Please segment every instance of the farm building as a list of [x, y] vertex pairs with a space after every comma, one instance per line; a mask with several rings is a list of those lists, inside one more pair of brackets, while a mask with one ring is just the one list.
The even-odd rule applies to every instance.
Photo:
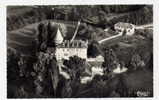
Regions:
[[133, 24], [120, 22], [118, 24], [117, 22], [114, 26], [115, 31], [120, 34], [125, 35], [129, 35], [130, 36], [134, 34], [135, 30], [135, 26]]

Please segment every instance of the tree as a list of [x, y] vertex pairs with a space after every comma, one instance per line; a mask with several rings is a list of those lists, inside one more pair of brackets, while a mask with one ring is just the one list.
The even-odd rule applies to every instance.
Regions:
[[88, 54], [87, 53], [88, 57], [94, 57], [98, 56], [101, 52], [101, 50], [99, 46], [99, 43], [97, 41], [93, 40], [88, 46], [88, 52], [87, 50]]
[[99, 10], [99, 20], [98, 24], [99, 24], [101, 28], [105, 29], [107, 24], [108, 24], [108, 19], [107, 21], [106, 13], [105, 12], [101, 10], [100, 12]]
[[[27, 97], [26, 98], [30, 96], [30, 95], [33, 91], [31, 76], [30, 78], [29, 75], [30, 74], [28, 70], [28, 61], [22, 56], [18, 52], [8, 49], [7, 56], [7, 97], [10, 98], [23, 98]], [[20, 75], [23, 74], [22, 76]]]
[[72, 96], [72, 91], [73, 91], [71, 87], [71, 81], [69, 80], [67, 81], [66, 81], [64, 86], [62, 90], [61, 97], [66, 98], [68, 98]]
[[65, 85], [63, 89], [63, 93], [62, 91], [63, 94], [65, 90], [67, 92], [64, 94], [68, 96], [66, 97], [70, 97], [78, 95], [77, 92], [80, 87], [80, 78], [81, 74], [85, 72], [85, 68], [86, 64], [84, 59], [80, 58], [77, 56], [72, 56], [74, 57], [70, 57], [69, 60], [64, 60], [64, 63], [63, 64], [67, 67], [67, 71], [69, 74], [71, 78], [70, 81], [66, 81]]
[[119, 63], [119, 61], [114, 51], [113, 50], [108, 48], [108, 49], [105, 50], [104, 57], [104, 63], [102, 65], [106, 70], [107, 72], [111, 72], [112, 70], [116, 68]]
[[133, 68], [133, 70], [135, 70], [143, 65], [143, 60], [142, 62], [141, 58], [139, 54], [134, 54], [131, 59], [131, 64]]
[[80, 58], [77, 56], [72, 56], [74, 57], [70, 57], [69, 60], [65, 60], [64, 63], [64, 65], [66, 65], [68, 69], [68, 71], [72, 79], [78, 80], [80, 75], [81, 75], [81, 74], [85, 69], [85, 60]]
[[47, 42], [47, 36], [48, 36], [46, 28], [46, 25], [44, 23], [40, 23], [38, 26], [38, 32], [37, 43], [38, 47], [37, 45], [38, 49], [36, 50], [41, 51], [45, 51], [47, 46], [46, 42], [47, 44], [46, 40]]
[[57, 67], [59, 67], [55, 58], [54, 58], [50, 60], [49, 63], [50, 71], [49, 69], [51, 76], [52, 84], [54, 91], [54, 95], [56, 98], [57, 93], [56, 93], [59, 81], [59, 68]]
[[34, 70], [36, 74], [34, 82], [36, 88], [35, 92], [37, 93], [37, 97], [41, 96], [39, 95], [45, 96], [56, 97], [57, 95], [57, 89], [59, 81], [59, 70], [56, 59], [55, 57], [49, 57], [52, 56], [45, 53], [41, 52], [38, 55], [38, 59], [36, 63], [34, 65]]
[[85, 24], [81, 24], [79, 28], [78, 34], [76, 35], [79, 35], [82, 39], [89, 40], [95, 40], [96, 38], [96, 33], [92, 26], [88, 24], [84, 23]]

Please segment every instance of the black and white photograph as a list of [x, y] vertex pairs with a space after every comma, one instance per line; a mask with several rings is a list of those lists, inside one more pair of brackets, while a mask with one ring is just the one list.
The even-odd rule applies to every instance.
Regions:
[[149, 4], [123, 5], [109, 5], [103, 4], [105, 5], [24, 5], [8, 5], [6, 8], [6, 24], [7, 66], [7, 98], [85, 98], [133, 98], [131, 97], [140, 98], [150, 98], [154, 96], [153, 72], [153, 5]]

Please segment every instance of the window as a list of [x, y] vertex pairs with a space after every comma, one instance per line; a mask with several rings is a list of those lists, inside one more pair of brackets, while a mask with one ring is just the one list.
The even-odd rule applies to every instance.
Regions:
[[68, 56], [68, 53], [64, 53], [64, 56]]
[[130, 32], [130, 29], [126, 30], [129, 32]]

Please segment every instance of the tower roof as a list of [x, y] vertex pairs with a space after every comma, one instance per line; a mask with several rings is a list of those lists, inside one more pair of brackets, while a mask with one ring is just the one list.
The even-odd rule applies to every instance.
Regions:
[[61, 32], [58, 27], [56, 35], [54, 39], [55, 44], [57, 45], [62, 43], [63, 41], [63, 37]]

